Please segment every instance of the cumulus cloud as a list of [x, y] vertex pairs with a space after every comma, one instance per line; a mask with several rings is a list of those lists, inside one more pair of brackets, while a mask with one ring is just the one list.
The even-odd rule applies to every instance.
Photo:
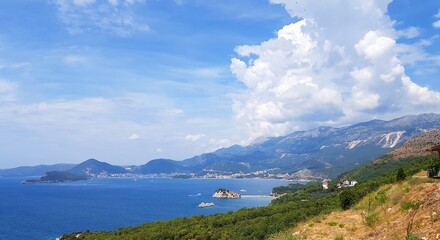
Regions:
[[340, 125], [378, 117], [383, 118], [393, 117], [405, 114], [439, 110], [440, 93], [432, 91], [415, 83], [406, 75], [404, 66], [398, 55], [397, 38], [416, 34], [415, 32], [404, 36], [393, 28], [393, 23], [387, 15], [387, 7], [391, 0], [332, 0], [324, 1], [319, 4], [312, 0], [270, 0], [275, 4], [282, 4], [292, 17], [299, 18], [297, 22], [285, 26], [277, 32], [277, 36], [258, 45], [245, 45], [236, 47], [238, 57], [231, 59], [231, 70], [239, 80], [245, 84], [247, 90], [234, 99], [233, 107], [238, 119], [246, 124], [249, 129], [251, 139], [259, 137], [285, 134], [290, 131], [324, 125]]
[[194, 142], [199, 140], [204, 137], [206, 136], [203, 134], [190, 134], [185, 137], [186, 140]]
[[66, 26], [69, 33], [76, 34], [84, 32], [97, 30], [123, 37], [127, 37], [136, 33], [149, 31], [149, 26], [134, 12], [136, 5], [144, 3], [144, 0], [73, 0], [52, 0], [58, 10], [58, 14], [61, 20]]
[[130, 140], [136, 141], [141, 139], [141, 137], [137, 134], [136, 133], [131, 135], [127, 138]]

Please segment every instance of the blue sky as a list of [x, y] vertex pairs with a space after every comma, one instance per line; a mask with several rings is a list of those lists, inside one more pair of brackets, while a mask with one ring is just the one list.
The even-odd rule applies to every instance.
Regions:
[[388, 119], [407, 114], [426, 112], [439, 112], [440, 96], [440, 2], [433, 0], [420, 1], [410, 0], [326, 1], [318, 5], [311, 0], [243, 0], [237, 1], [163, 0], [6, 0], [0, 3], [0, 168], [64, 162], [77, 163], [92, 157], [115, 164], [142, 164], [154, 158], [182, 159], [236, 143], [247, 144], [257, 138], [280, 135], [324, 125], [341, 126], [374, 118]]

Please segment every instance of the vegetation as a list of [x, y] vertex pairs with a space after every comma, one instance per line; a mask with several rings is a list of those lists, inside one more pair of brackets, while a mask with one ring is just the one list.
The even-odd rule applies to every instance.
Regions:
[[46, 176], [41, 177], [41, 181], [56, 182], [70, 181], [74, 181], [87, 180], [87, 178], [83, 176], [75, 174], [65, 171], [51, 171], [53, 172], [48, 172], [47, 171]]
[[429, 164], [427, 168], [428, 177], [437, 177], [440, 170], [440, 160], [438, 159], [433, 155], [429, 156], [430, 160]]
[[39, 179], [33, 179], [24, 181], [23, 183], [29, 184], [36, 183], [50, 183], [67, 182], [85, 180], [87, 180], [87, 177], [80, 175], [75, 174], [65, 171], [49, 171], [51, 172], [46, 172], [46, 175], [42, 177], [38, 180]]
[[[360, 181], [355, 187], [339, 189], [335, 187], [339, 179], [332, 181], [328, 190], [324, 190], [320, 184], [313, 182], [308, 183], [303, 190], [298, 190], [293, 193], [284, 195], [277, 199], [273, 200], [271, 205], [266, 207], [241, 209], [236, 212], [206, 216], [196, 216], [146, 224], [140, 226], [125, 228], [110, 232], [76, 233], [64, 235], [61, 240], [80, 239], [160, 239], [264, 239], [294, 226], [300, 222], [307, 220], [319, 215], [326, 214], [339, 209], [348, 209], [368, 194], [377, 190], [380, 186], [397, 181], [401, 169], [407, 174], [413, 174], [427, 168], [430, 163], [429, 157], [413, 158], [397, 161], [384, 157], [379, 161], [374, 162], [342, 175], [341, 177], [347, 177]], [[371, 200], [370, 204], [380, 205], [383, 201], [391, 201], [390, 197], [384, 192], [379, 191]], [[370, 211], [367, 216], [366, 222], [373, 227], [377, 221], [377, 213]]]
[[287, 186], [280, 186], [273, 188], [272, 193], [276, 194], [293, 193], [306, 188], [306, 185], [304, 184], [296, 183], [294, 184], [290, 184]]
[[406, 174], [403, 168], [399, 168], [398, 173], [397, 171], [396, 181], [402, 181], [406, 179]]

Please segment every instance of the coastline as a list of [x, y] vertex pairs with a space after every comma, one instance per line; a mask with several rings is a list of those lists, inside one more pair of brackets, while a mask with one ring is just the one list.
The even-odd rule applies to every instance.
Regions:
[[[0, 205], [5, 204], [9, 206], [0, 217], [0, 223], [12, 229], [3, 235], [0, 232], [0, 239], [48, 239], [48, 236], [58, 237], [66, 233], [86, 231], [109, 231], [124, 227], [136, 226], [141, 224], [199, 215], [209, 215], [247, 208], [266, 206], [271, 203], [269, 198], [217, 199], [212, 199], [212, 193], [218, 188], [222, 187], [235, 190], [246, 189], [248, 194], [270, 194], [273, 187], [281, 185], [287, 185], [288, 181], [265, 179], [204, 179], [200, 178], [188, 179], [156, 178], [143, 178], [136, 181], [132, 178], [103, 178], [90, 179], [86, 181], [50, 184], [34, 184], [26, 185], [20, 184], [24, 177], [1, 178], [0, 185], [5, 192], [11, 192], [0, 197]], [[196, 207], [202, 202], [214, 202], [215, 206], [204, 208]], [[24, 211], [33, 213], [30, 217], [19, 215]], [[21, 219], [20, 222], [11, 222], [10, 219]], [[111, 213], [106, 212], [101, 209], [112, 209]], [[110, 218], [114, 215], [119, 215], [118, 219]], [[48, 215], [54, 216], [44, 222]], [[33, 228], [29, 230], [28, 225], [32, 224]], [[13, 199], [7, 196], [19, 196]], [[16, 232], [15, 237], [9, 234]], [[13, 211], [19, 208], [23, 211]], [[54, 226], [58, 226], [55, 230]]]

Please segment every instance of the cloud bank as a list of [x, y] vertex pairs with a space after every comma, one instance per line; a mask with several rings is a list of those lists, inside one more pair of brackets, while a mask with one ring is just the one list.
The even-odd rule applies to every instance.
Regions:
[[235, 98], [234, 110], [239, 120], [247, 125], [251, 139], [263, 136], [281, 135], [295, 130], [314, 127], [321, 125], [341, 125], [374, 118], [387, 118], [408, 114], [437, 111], [440, 104], [440, 93], [432, 91], [415, 83], [406, 75], [404, 66], [399, 57], [399, 48], [395, 41], [400, 37], [412, 38], [418, 34], [417, 30], [396, 31], [387, 13], [387, 7], [391, 0], [330, 0], [317, 2], [312, 0], [270, 0], [274, 4], [282, 4], [292, 17], [299, 20], [280, 29], [275, 37], [257, 45], [243, 45], [236, 48], [237, 58], [232, 58], [231, 70], [238, 80], [246, 86], [246, 91]]
[[70, 34], [76, 34], [84, 32], [99, 30], [108, 33], [122, 37], [127, 37], [140, 32], [149, 32], [149, 26], [134, 12], [135, 8], [144, 3], [144, 0], [60, 0], [53, 0], [53, 2], [57, 8], [59, 17], [65, 25]]

